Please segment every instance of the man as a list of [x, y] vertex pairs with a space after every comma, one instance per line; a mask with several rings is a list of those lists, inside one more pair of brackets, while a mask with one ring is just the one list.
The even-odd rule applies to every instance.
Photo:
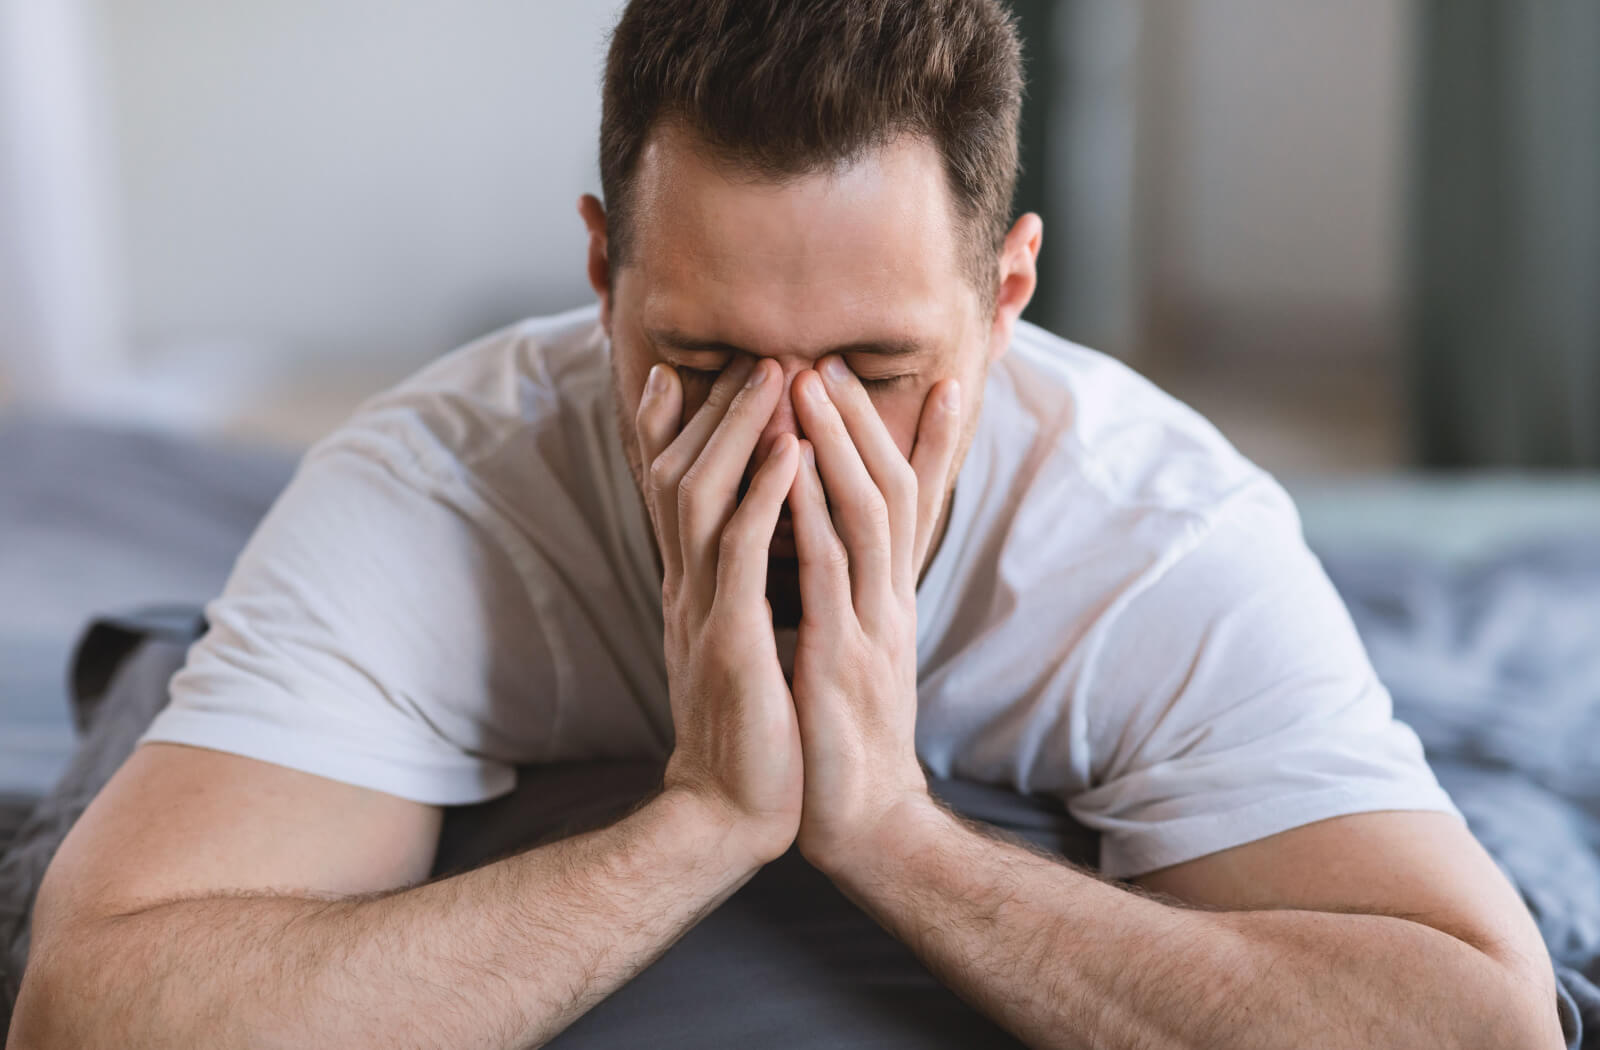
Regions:
[[[1032, 1046], [1559, 1046], [1551, 966], [1526, 911], [1441, 792], [1390, 706], [1282, 491], [1198, 418], [1113, 362], [1020, 323], [1042, 237], [1036, 215], [1009, 221], [1021, 81], [1015, 32], [991, 0], [634, 0], [613, 34], [605, 81], [600, 200], [581, 201], [598, 310], [527, 323], [459, 351], [373, 403], [311, 454], [242, 557], [163, 713], [63, 846], [38, 900], [36, 946], [16, 1022], [20, 1046], [208, 1045], [515, 1047], [546, 1041], [615, 990], [791, 845], [980, 1010]], [[506, 793], [517, 765], [616, 756], [664, 758], [661, 791], [613, 825], [428, 883], [443, 807]], [[973, 830], [930, 800], [925, 769], [1055, 794], [1102, 837], [1101, 878]]]

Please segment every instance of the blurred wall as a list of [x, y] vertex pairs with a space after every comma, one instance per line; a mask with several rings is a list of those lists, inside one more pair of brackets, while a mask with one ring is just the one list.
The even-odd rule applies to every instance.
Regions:
[[[105, 60], [126, 330], [137, 353], [261, 351], [310, 358], [430, 354], [505, 320], [586, 300], [574, 197], [596, 187], [594, 148], [604, 38], [621, 0], [558, 3], [330, 0], [254, 4], [235, 0], [88, 0]], [[1036, 58], [1059, 66], [1066, 99], [1051, 145], [1064, 186], [1045, 250], [1056, 255], [1068, 330], [1114, 352], [1135, 354], [1143, 327], [1196, 353], [1284, 346], [1283, 331], [1300, 330], [1295, 346], [1338, 352], [1388, 345], [1400, 304], [1402, 147], [1410, 81], [1411, 0], [1331, 4], [1318, 0], [1129, 0], [1114, 16], [1090, 3], [1065, 4], [1058, 40], [1030, 42]]]
[[129, 329], [136, 355], [269, 355], [316, 362], [381, 355], [415, 361], [520, 316], [577, 305], [587, 299], [576, 197], [598, 186], [594, 159], [604, 38], [619, 4], [613, 0], [556, 3], [341, 0], [96, 0], [111, 95]]
[[1384, 354], [1393, 351], [1401, 311], [1406, 125], [1413, 74], [1411, 39], [1414, 14], [1411, 0], [1184, 0], [1144, 0], [1141, 67], [1145, 76], [1140, 158], [1147, 293], [1157, 350], [1196, 353]]
[[[75, 155], [101, 157], [90, 181], [109, 188], [98, 229], [79, 229], [80, 257], [108, 263], [90, 304], [104, 304], [104, 330], [136, 374], [106, 383], [147, 403], [146, 416], [207, 426], [248, 414], [292, 420], [336, 372], [350, 377], [324, 407], [327, 418], [426, 359], [511, 319], [588, 302], [575, 197], [597, 187], [594, 154], [604, 37], [622, 1], [318, 0], [59, 0], [88, 26], [82, 33], [57, 18], [56, 42], [80, 35], [78, 56], [65, 49], [54, 76], [86, 85], [78, 123], [58, 120], [60, 93], [36, 93], [31, 126], [76, 127], [82, 149], [58, 148], [58, 177]], [[1149, 368], [1153, 359], [1389, 360], [1404, 303], [1400, 274], [1404, 117], [1410, 104], [1412, 0], [1117, 0], [1045, 0], [1050, 39], [1027, 41], [1031, 58], [1050, 67], [1036, 99], [1051, 107], [1037, 204], [1046, 214], [1048, 320], [1056, 330]], [[21, 54], [37, 53], [37, 12], [8, 43]], [[88, 322], [95, 310], [56, 305], [55, 320]], [[38, 260], [0, 258], [0, 279]], [[0, 11], [38, 11], [29, 0], [0, 0]], [[15, 76], [0, 79], [0, 96], [17, 94]], [[284, 394], [263, 407], [261, 391], [276, 385]], [[57, 184], [42, 163], [32, 185]], [[91, 214], [68, 200], [58, 215]], [[0, 345], [0, 401], [7, 355]]]
[[95, 42], [95, 22], [82, 0], [0, 0], [0, 406], [25, 397], [36, 407], [70, 408], [94, 382], [115, 382], [126, 360], [112, 201], [114, 184], [106, 119], [106, 88]]

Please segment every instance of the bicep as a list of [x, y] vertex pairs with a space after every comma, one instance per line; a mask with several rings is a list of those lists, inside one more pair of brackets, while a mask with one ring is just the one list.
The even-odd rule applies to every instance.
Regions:
[[425, 879], [431, 869], [442, 817], [440, 808], [235, 754], [168, 743], [140, 745], [92, 802], [66, 838], [47, 871], [34, 911], [34, 937], [39, 944], [75, 923], [131, 912], [167, 901], [222, 892], [279, 892], [332, 897], [387, 890]]
[[1457, 938], [1541, 984], [1551, 981], [1549, 959], [1537, 929], [1519, 895], [1458, 817], [1436, 812], [1390, 811], [1354, 814], [1320, 821], [1149, 873], [1133, 880], [1137, 885], [1192, 905], [1234, 911], [1285, 909], [1384, 915], [1421, 923]]

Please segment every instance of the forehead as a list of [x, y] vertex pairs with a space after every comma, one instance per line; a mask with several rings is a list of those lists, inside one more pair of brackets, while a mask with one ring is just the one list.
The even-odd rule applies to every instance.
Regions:
[[642, 154], [633, 186], [631, 256], [618, 280], [632, 285], [645, 325], [658, 328], [715, 329], [722, 340], [766, 352], [842, 343], [864, 337], [926, 339], [938, 331], [956, 332], [976, 297], [959, 266], [958, 239], [939, 154], [926, 140], [906, 136], [835, 169], [779, 180], [757, 177], [714, 160], [689, 133], [665, 125], [654, 134]]

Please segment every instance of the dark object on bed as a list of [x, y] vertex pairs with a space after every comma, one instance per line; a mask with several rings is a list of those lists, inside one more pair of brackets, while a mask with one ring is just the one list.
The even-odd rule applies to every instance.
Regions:
[[29, 814], [38, 803], [39, 799], [35, 796], [18, 792], [19, 793], [0, 793], [0, 855], [4, 852]]

